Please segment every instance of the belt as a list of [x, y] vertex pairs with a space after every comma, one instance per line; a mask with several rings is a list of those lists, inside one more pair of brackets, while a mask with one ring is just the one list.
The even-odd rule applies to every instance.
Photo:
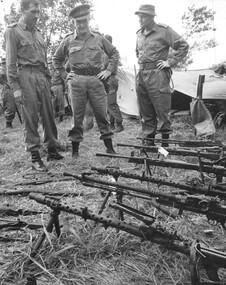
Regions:
[[38, 72], [45, 73], [46, 71], [46, 69], [44, 65], [35, 66], [33, 65], [19, 65], [18, 68], [20, 70], [28, 70], [32, 72]]
[[89, 76], [93, 76], [98, 74], [102, 71], [98, 68], [94, 68], [80, 69], [74, 68], [71, 70], [73, 70], [75, 74], [80, 75]]
[[157, 69], [157, 62], [147, 62], [145, 63], [140, 63], [140, 70], [156, 69]]

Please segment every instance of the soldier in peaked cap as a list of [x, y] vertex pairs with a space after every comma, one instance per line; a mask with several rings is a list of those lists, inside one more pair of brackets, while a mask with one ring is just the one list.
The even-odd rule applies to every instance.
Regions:
[[[157, 24], [154, 20], [155, 14], [155, 6], [147, 4], [140, 6], [139, 10], [134, 13], [138, 15], [141, 29], [137, 32], [136, 53], [140, 69], [136, 81], [136, 86], [139, 105], [142, 118], [142, 126], [143, 136], [149, 138], [155, 138], [157, 131], [161, 134], [163, 139], [169, 139], [169, 134], [172, 133], [171, 122], [169, 118], [169, 113], [171, 106], [171, 94], [170, 87], [171, 67], [175, 66], [180, 61], [187, 55], [189, 46], [183, 38], [171, 28], [164, 24]], [[173, 56], [169, 58], [169, 50], [171, 47], [174, 51]], [[169, 146], [166, 142], [161, 146]]]
[[20, 102], [24, 121], [24, 130], [26, 145], [26, 150], [31, 153], [31, 161], [32, 169], [43, 172], [47, 169], [40, 156], [41, 140], [38, 130], [40, 119], [41, 118], [43, 128], [44, 142], [48, 149], [47, 160], [58, 160], [64, 158], [57, 152], [57, 129], [54, 120], [49, 81], [50, 77], [47, 67], [46, 47], [40, 31], [36, 26], [40, 13], [39, 1], [35, 0], [20, 0], [22, 15], [18, 22], [8, 26], [6, 32], [6, 60], [8, 81], [13, 90], [14, 96]]
[[[68, 81], [73, 112], [73, 126], [69, 133], [69, 138], [72, 143], [72, 157], [78, 157], [79, 153], [79, 147], [80, 143], [83, 139], [83, 123], [87, 102], [89, 101], [96, 119], [97, 124], [101, 135], [100, 139], [104, 141], [108, 153], [115, 153], [112, 143], [113, 132], [111, 131], [109, 122], [107, 116], [107, 98], [104, 86], [103, 81], [107, 79], [111, 74], [116, 73], [119, 60], [119, 53], [115, 47], [98, 32], [90, 29], [89, 25], [90, 19], [90, 5], [86, 4], [81, 4], [72, 9], [69, 15], [73, 20], [75, 31], [66, 37], [60, 44], [53, 57], [53, 66], [60, 71], [62, 77]], [[64, 62], [67, 57], [71, 72], [68, 75], [64, 67]], [[107, 66], [103, 67], [103, 61], [105, 53], [109, 58]]]

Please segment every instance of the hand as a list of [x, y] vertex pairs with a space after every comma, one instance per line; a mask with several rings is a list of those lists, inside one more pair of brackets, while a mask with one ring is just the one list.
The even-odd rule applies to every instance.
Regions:
[[111, 71], [107, 70], [105, 70], [101, 72], [97, 75], [98, 78], [102, 80], [106, 80], [111, 74]]
[[162, 60], [158, 60], [160, 61], [157, 61], [157, 68], [161, 70], [164, 68], [169, 68], [170, 66], [168, 61], [166, 60], [167, 61]]
[[15, 99], [18, 104], [23, 104], [23, 102], [21, 90], [16, 90], [13, 92], [14, 96]]

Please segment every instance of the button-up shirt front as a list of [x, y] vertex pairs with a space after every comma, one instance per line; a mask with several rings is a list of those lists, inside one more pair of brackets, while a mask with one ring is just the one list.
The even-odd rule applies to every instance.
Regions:
[[21, 88], [19, 88], [17, 71], [17, 67], [25, 65], [38, 66], [46, 66], [46, 47], [42, 36], [39, 30], [36, 27], [32, 32], [28, 30], [27, 26], [22, 17], [17, 24], [15, 23], [9, 26], [6, 31], [6, 55], [7, 69], [9, 84], [12, 86], [13, 90], [17, 90]]
[[78, 69], [96, 68], [102, 70], [104, 69], [104, 54], [107, 54], [109, 58], [109, 62], [106, 69], [112, 72], [116, 72], [119, 60], [119, 53], [115, 47], [100, 34], [96, 32], [91, 31], [90, 36], [84, 40], [78, 39], [76, 32], [67, 36], [60, 44], [53, 57], [53, 66], [57, 69], [63, 74], [65, 70], [63, 64], [66, 58], [67, 58], [71, 69], [75, 68]]
[[[175, 65], [182, 59], [186, 56], [189, 47], [186, 41], [170, 27], [162, 24], [157, 24], [155, 23], [151, 31], [145, 34], [144, 31], [140, 30], [137, 33], [136, 54], [138, 58], [138, 63], [155, 62], [159, 60], [168, 60], [171, 67]], [[175, 51], [172, 58], [168, 58], [169, 54], [169, 49], [171, 48]]]

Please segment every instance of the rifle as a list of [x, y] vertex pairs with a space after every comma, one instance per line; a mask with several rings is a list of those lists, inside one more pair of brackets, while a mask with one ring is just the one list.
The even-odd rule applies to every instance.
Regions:
[[18, 116], [18, 118], [21, 124], [22, 124], [22, 119], [19, 111], [16, 103], [15, 104], [15, 110]]
[[[41, 204], [46, 205], [53, 210], [50, 220], [48, 224], [48, 228], [51, 232], [53, 230], [53, 226], [55, 223], [58, 237], [60, 234], [59, 222], [58, 218], [61, 210], [62, 211], [73, 214], [81, 217], [85, 220], [91, 220], [103, 224], [104, 228], [111, 227], [121, 230], [138, 237], [144, 240], [153, 242], [164, 246], [166, 248], [190, 256], [191, 282], [192, 285], [204, 284], [200, 282], [199, 269], [201, 265], [206, 271], [209, 279], [215, 282], [221, 281], [217, 271], [221, 268], [226, 268], [226, 254], [211, 248], [204, 247], [197, 241], [189, 240], [179, 236], [174, 233], [170, 233], [160, 226], [156, 227], [149, 225], [138, 226], [121, 221], [95, 214], [86, 207], [82, 208], [77, 207], [73, 204], [72, 206], [66, 202], [46, 197], [40, 194], [35, 194], [31, 193], [29, 198]], [[36, 244], [30, 256], [34, 257], [37, 253], [38, 248], [40, 247], [44, 239], [43, 236], [44, 232]], [[55, 220], [52, 218], [55, 212]], [[217, 285], [222, 283], [213, 283]]]
[[179, 168], [183, 169], [200, 171], [208, 173], [213, 173], [213, 174], [222, 176], [226, 177], [226, 170], [223, 166], [215, 165], [206, 165], [207, 163], [202, 162], [201, 165], [184, 162], [175, 160], [170, 160], [164, 159], [166, 160], [153, 159], [148, 157], [144, 157], [126, 156], [113, 154], [101, 153], [96, 153], [96, 156], [108, 157], [113, 158], [119, 158], [128, 159], [128, 162], [139, 164], [142, 164], [151, 165], [164, 167]]
[[226, 186], [215, 184], [209, 185], [207, 186], [195, 183], [190, 184], [181, 182], [179, 181], [174, 181], [161, 178], [157, 178], [149, 176], [149, 177], [142, 175], [133, 174], [128, 172], [124, 172], [119, 170], [114, 170], [110, 168], [91, 167], [91, 171], [92, 170], [96, 171], [101, 174], [111, 175], [118, 178], [119, 177], [123, 177], [138, 180], [142, 182], [145, 181], [145, 182], [149, 182], [159, 185], [157, 186], [164, 185], [184, 190], [189, 192], [195, 194], [195, 193], [202, 194], [209, 196], [217, 196], [221, 199], [226, 199]]
[[9, 230], [7, 231], [14, 230], [18, 230], [22, 228], [27, 228], [33, 230], [39, 229], [44, 227], [42, 226], [44, 225], [40, 224], [28, 223], [19, 219], [15, 221], [10, 220], [6, 220], [0, 219], [0, 230], [5, 229]]
[[[202, 158], [204, 158], [212, 160], [218, 160], [220, 157], [220, 153], [197, 151], [183, 149], [179, 149], [175, 148], [164, 147], [165, 150], [171, 155], [190, 156], [195, 157], [199, 156]], [[150, 146], [136, 145], [120, 143], [117, 143], [117, 146], [128, 147], [132, 147], [146, 152], [157, 153], [159, 152], [159, 147], [155, 146]]]
[[165, 143], [163, 142], [170, 144], [178, 144], [179, 146], [186, 147], [214, 147], [218, 146], [219, 147], [223, 147], [224, 151], [226, 149], [226, 145], [222, 144], [222, 142], [221, 141], [203, 140], [185, 140], [167, 139], [149, 138], [144, 138], [138, 137], [137, 139], [144, 141], [150, 141], [150, 142], [154, 141], [158, 143]]
[[71, 195], [75, 196], [82, 195], [82, 193], [80, 194], [73, 191], [65, 191], [54, 189], [55, 190], [43, 189], [39, 189], [35, 188], [31, 189], [16, 189], [18, 190], [4, 189], [0, 188], [0, 195], [28, 195], [32, 192], [45, 194], [52, 195], [66, 196]]
[[44, 211], [31, 210], [25, 209], [19, 208], [21, 209], [13, 209], [7, 206], [0, 205], [0, 215], [15, 216], [24, 215], [22, 216], [35, 215], [42, 214], [43, 212]]
[[78, 175], [74, 175], [69, 173], [64, 172], [64, 176], [70, 176], [74, 177], [78, 179], [82, 182], [88, 182], [93, 187], [97, 188], [100, 184], [102, 188], [104, 184], [111, 187], [104, 188], [108, 191], [114, 191], [116, 192], [120, 190], [122, 195], [130, 195], [129, 193], [121, 190], [128, 190], [137, 193], [146, 195], [145, 198], [151, 200], [152, 197], [157, 197], [156, 201], [160, 204], [165, 205], [179, 209], [179, 214], [182, 214], [183, 210], [197, 213], [205, 215], [210, 220], [216, 221], [226, 228], [226, 207], [221, 202], [219, 198], [215, 197], [209, 197], [202, 195], [198, 195], [200, 196], [186, 194], [182, 195], [178, 194], [167, 193], [160, 191], [152, 190], [141, 187], [131, 186], [127, 184], [100, 179], [87, 176], [87, 174]]

